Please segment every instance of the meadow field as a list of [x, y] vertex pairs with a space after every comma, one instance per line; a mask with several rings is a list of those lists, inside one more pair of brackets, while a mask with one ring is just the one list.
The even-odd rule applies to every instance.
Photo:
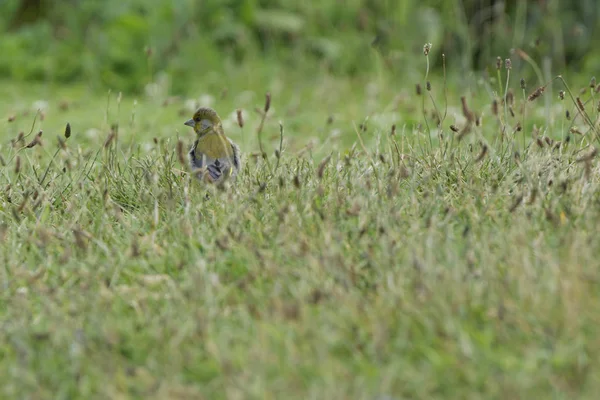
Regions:
[[[398, 62], [373, 46], [363, 55], [369, 67], [359, 74], [340, 70], [333, 64], [269, 53], [239, 62], [227, 55], [180, 75], [159, 69], [150, 49], [138, 52], [145, 69], [131, 79], [135, 87], [119, 90], [119, 74], [112, 80], [63, 82], [54, 75], [41, 79], [18, 75], [6, 61], [0, 68], [9, 77], [0, 84], [0, 395], [4, 399], [372, 399], [594, 399], [600, 389], [600, 199], [597, 149], [600, 143], [600, 87], [588, 68], [558, 67], [524, 47], [485, 58], [479, 68], [463, 69], [464, 53], [415, 37]], [[243, 166], [237, 180], [210, 186], [194, 179], [185, 160], [195, 133], [183, 124], [199, 106], [211, 106], [221, 115], [226, 133], [241, 147]]]

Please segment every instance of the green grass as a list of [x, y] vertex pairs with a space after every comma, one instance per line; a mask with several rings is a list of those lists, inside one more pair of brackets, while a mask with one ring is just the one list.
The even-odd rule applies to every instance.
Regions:
[[[192, 141], [192, 134], [183, 124], [196, 104], [183, 98], [170, 98], [166, 82], [149, 96], [96, 95], [81, 87], [3, 85], [0, 120], [2, 166], [0, 170], [0, 258], [0, 391], [2, 398], [318, 398], [389, 399], [424, 398], [594, 398], [600, 388], [600, 285], [597, 231], [600, 214], [598, 164], [590, 154], [595, 135], [568, 99], [558, 100], [559, 81], [537, 101], [524, 102], [517, 77], [508, 82], [515, 92], [514, 117], [500, 105], [499, 118], [490, 114], [497, 83], [476, 77], [451, 78], [445, 93], [440, 71], [430, 71], [435, 109], [422, 81], [424, 101], [414, 93], [414, 82], [399, 84], [387, 75], [355, 81], [297, 76], [257, 69], [252, 81], [240, 70], [203, 77], [189, 92], [214, 106], [225, 120], [226, 131], [245, 151], [244, 168], [235, 185], [222, 189], [197, 183], [178, 161], [177, 140]], [[263, 133], [268, 160], [253, 156], [259, 149], [256, 131], [267, 90], [273, 94], [272, 106]], [[464, 94], [471, 112], [484, 117], [468, 134], [453, 133], [448, 126], [465, 127], [460, 98]], [[432, 112], [446, 112], [445, 96], [449, 102], [439, 137]], [[283, 126], [283, 150], [278, 164], [273, 151], [279, 147], [280, 120]], [[42, 128], [42, 146], [23, 147]], [[244, 108], [244, 129], [235, 124], [235, 108]], [[39, 99], [47, 102], [43, 120], [35, 117]], [[595, 121], [597, 100], [590, 99], [585, 109]], [[31, 130], [32, 134], [12, 147], [10, 140]], [[71, 138], [62, 137], [66, 122], [72, 124]], [[543, 137], [565, 144], [552, 149]], [[572, 122], [584, 135], [568, 134]], [[112, 125], [119, 135], [106, 144]], [[501, 132], [505, 114], [510, 119], [504, 136]]]

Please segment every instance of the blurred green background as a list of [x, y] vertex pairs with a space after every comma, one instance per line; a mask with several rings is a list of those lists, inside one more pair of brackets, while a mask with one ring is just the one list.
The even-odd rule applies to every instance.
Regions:
[[[354, 76], [384, 70], [397, 77], [423, 68], [423, 59], [418, 57], [424, 43], [431, 42], [436, 55], [442, 52], [453, 57], [448, 66], [450, 73], [494, 67], [496, 56], [512, 57], [515, 68], [520, 68], [520, 61], [511, 50], [519, 48], [541, 64], [551, 62], [554, 74], [572, 70], [593, 74], [600, 66], [600, 53], [591, 51], [600, 45], [599, 35], [595, 31], [599, 16], [596, 0], [546, 0], [524, 1], [467, 0], [459, 1], [431, 0], [322, 0], [316, 1], [274, 0], [2, 0], [0, 5], [0, 77], [5, 80], [54, 82], [59, 83], [84, 82], [94, 87], [129, 92], [139, 91], [160, 72], [172, 76], [172, 93], [184, 93], [190, 81], [230, 65], [254, 65], [258, 62], [270, 62], [286, 68], [314, 73], [315, 68], [343, 76]], [[439, 64], [440, 57], [431, 57]]]

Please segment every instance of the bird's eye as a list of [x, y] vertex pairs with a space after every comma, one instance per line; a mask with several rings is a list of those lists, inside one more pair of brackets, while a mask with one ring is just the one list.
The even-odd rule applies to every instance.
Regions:
[[195, 122], [199, 122], [200, 121], [200, 117], [198, 116], [196, 116], [193, 118]]

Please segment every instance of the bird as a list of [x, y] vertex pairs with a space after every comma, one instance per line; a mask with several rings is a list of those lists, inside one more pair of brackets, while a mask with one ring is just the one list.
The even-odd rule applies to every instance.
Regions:
[[189, 126], [193, 128], [197, 136], [188, 154], [190, 166], [192, 170], [197, 176], [201, 180], [214, 183], [219, 183], [229, 178], [235, 178], [240, 170], [240, 150], [238, 146], [225, 135], [221, 120], [219, 116], [215, 110], [209, 107], [200, 107], [194, 114], [192, 118], [186, 121], [184, 125]]

